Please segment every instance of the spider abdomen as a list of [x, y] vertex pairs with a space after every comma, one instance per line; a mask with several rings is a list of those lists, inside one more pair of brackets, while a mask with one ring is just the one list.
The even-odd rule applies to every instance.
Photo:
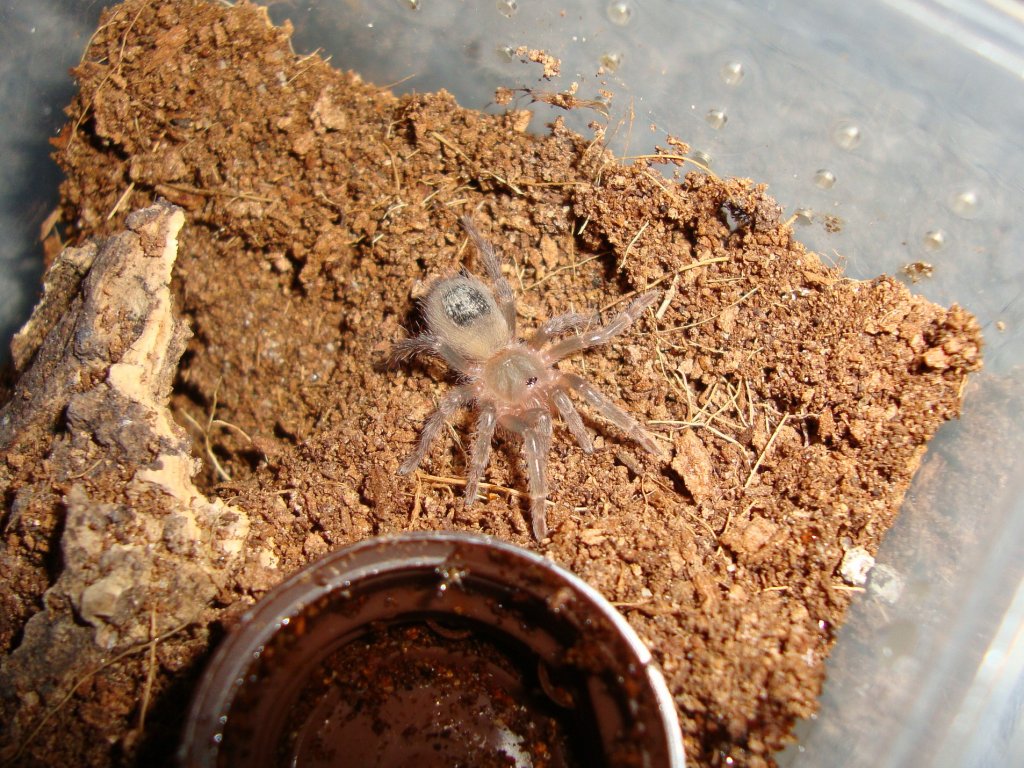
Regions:
[[511, 333], [504, 315], [500, 310], [490, 289], [478, 279], [470, 275], [459, 275], [438, 281], [433, 285], [424, 302], [425, 314], [430, 331], [441, 338], [460, 355], [470, 361], [484, 361], [492, 355], [494, 349], [500, 349], [510, 342]]

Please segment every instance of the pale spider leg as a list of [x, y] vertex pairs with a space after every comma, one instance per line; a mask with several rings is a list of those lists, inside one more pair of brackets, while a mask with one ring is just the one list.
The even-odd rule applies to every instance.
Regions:
[[523, 431], [524, 445], [523, 449], [525, 458], [530, 499], [530, 510], [533, 532], [537, 542], [547, 537], [546, 509], [547, 488], [546, 473], [548, 456], [550, 451], [552, 434], [552, 419], [547, 411], [536, 411], [531, 425]]
[[459, 371], [465, 371], [469, 364], [465, 357], [454, 350], [440, 338], [430, 333], [425, 333], [420, 335], [400, 340], [394, 345], [387, 359], [387, 367], [393, 367], [420, 354], [433, 355], [444, 360], [449, 367]]
[[563, 339], [553, 344], [545, 353], [546, 358], [551, 362], [555, 362], [582, 350], [607, 343], [616, 336], [622, 333], [640, 317], [645, 309], [653, 304], [656, 299], [656, 293], [652, 292], [633, 300], [625, 310], [617, 315], [606, 325], [585, 333]]
[[570, 431], [583, 451], [589, 454], [594, 450], [591, 438], [578, 412], [569, 397], [564, 390], [556, 388], [552, 394], [551, 398]]
[[428, 452], [431, 445], [442, 429], [446, 421], [457, 411], [471, 402], [474, 396], [472, 385], [466, 384], [450, 390], [441, 400], [437, 408], [426, 422], [423, 428], [415, 451], [403, 462], [398, 471], [402, 475], [409, 474], [415, 470]]
[[439, 355], [440, 340], [436, 337], [429, 334], [424, 334], [417, 336], [409, 337], [396, 342], [388, 356], [388, 365], [397, 365], [419, 354], [430, 354]]
[[585, 379], [575, 374], [566, 373], [561, 376], [562, 381], [581, 395], [594, 410], [621, 430], [632, 440], [638, 443], [646, 450], [657, 457], [662, 458], [663, 454], [660, 448], [648, 432], [641, 426], [639, 422], [616, 405], [605, 395]]
[[585, 328], [597, 318], [594, 314], [586, 315], [578, 313], [570, 312], [553, 317], [540, 326], [528, 340], [527, 344], [531, 349], [539, 350], [554, 337], [569, 331], [577, 331]]
[[477, 422], [477, 427], [473, 442], [470, 461], [468, 468], [465, 491], [465, 506], [469, 507], [475, 500], [479, 483], [487, 464], [497, 420], [496, 410], [493, 405], [486, 404], [481, 406]]
[[516, 336], [516, 310], [513, 290], [507, 279], [501, 273], [501, 261], [492, 244], [485, 239], [476, 228], [470, 216], [463, 216], [461, 222], [480, 255], [486, 272], [495, 287], [495, 297], [508, 326], [512, 338]]

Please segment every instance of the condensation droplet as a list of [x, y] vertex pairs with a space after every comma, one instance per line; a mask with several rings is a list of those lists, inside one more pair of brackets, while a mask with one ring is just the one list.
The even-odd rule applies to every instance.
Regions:
[[833, 187], [836, 181], [835, 173], [827, 169], [819, 169], [814, 175], [814, 182], [817, 187], [824, 189], [829, 189]]
[[608, 4], [606, 12], [609, 19], [612, 23], [621, 26], [627, 25], [631, 20], [633, 13], [633, 9], [631, 4], [625, 0], [614, 0]]
[[712, 164], [712, 157], [708, 154], [700, 150], [692, 150], [689, 156], [690, 158], [700, 165], [706, 168], [710, 168]]
[[421, 5], [421, 0], [399, 0], [400, 4], [410, 10], [415, 11], [419, 10]]
[[742, 62], [736, 61], [730, 61], [723, 65], [720, 71], [720, 76], [725, 83], [730, 86], [736, 86], [744, 79], [745, 71]]
[[957, 215], [963, 218], [971, 218], [977, 213], [980, 203], [979, 193], [973, 189], [966, 189], [957, 193], [950, 199], [949, 204], [950, 209]]
[[946, 232], [940, 229], [927, 231], [922, 240], [924, 248], [928, 251], [934, 252], [939, 250], [945, 246], [947, 239]]
[[813, 221], [814, 213], [812, 209], [808, 208], [799, 208], [794, 211], [794, 219], [796, 224], [803, 226], [810, 225]]
[[623, 57], [620, 52], [607, 52], [601, 58], [601, 65], [607, 72], [616, 72], [622, 63]]
[[515, 47], [511, 45], [499, 46], [496, 50], [498, 56], [505, 61], [512, 62], [516, 60]]
[[706, 122], [714, 129], [720, 129], [726, 125], [728, 117], [724, 109], [710, 109], [705, 116]]
[[834, 129], [832, 135], [833, 141], [841, 148], [848, 151], [855, 149], [861, 142], [862, 136], [860, 128], [853, 123], [845, 121], [838, 124]]
[[507, 17], [512, 17], [518, 12], [518, 4], [516, 0], [496, 0], [496, 6], [498, 11], [503, 15]]

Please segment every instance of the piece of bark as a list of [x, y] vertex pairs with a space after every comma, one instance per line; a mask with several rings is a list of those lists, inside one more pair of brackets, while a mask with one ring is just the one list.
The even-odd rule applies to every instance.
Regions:
[[[43, 301], [14, 342], [16, 365], [25, 367], [11, 398], [0, 412], [0, 490], [14, 500], [4, 528], [27, 530], [41, 521], [59, 534], [61, 556], [54, 581], [43, 596], [42, 608], [28, 619], [19, 644], [0, 666], [0, 718], [5, 724], [3, 758], [12, 759], [37, 722], [104, 659], [197, 619], [200, 610], [213, 598], [236, 563], [249, 528], [246, 516], [221, 500], [207, 500], [191, 482], [197, 468], [186, 433], [174, 423], [166, 406], [177, 365], [190, 333], [174, 315], [170, 286], [184, 212], [164, 201], [128, 216], [127, 230], [100, 243], [64, 251], [49, 270]], [[27, 567], [6, 551], [3, 555], [6, 574]]]

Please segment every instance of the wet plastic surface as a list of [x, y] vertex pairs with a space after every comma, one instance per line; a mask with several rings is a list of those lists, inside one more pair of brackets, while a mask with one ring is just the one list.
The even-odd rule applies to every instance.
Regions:
[[[986, 371], [971, 384], [962, 421], [943, 429], [930, 451], [900, 520], [886, 541], [871, 580], [839, 637], [819, 718], [800, 727], [801, 744], [780, 758], [785, 765], [971, 765], [1024, 763], [1024, 733], [1019, 714], [1024, 697], [1024, 532], [1021, 365], [1024, 360], [1024, 231], [1019, 222], [1024, 203], [1024, 155], [1018, 139], [1024, 120], [1024, 23], [1019, 4], [895, 1], [860, 4], [735, 2], [711, 4], [680, 0], [541, 3], [537, 0], [379, 0], [357, 4], [318, 1], [271, 6], [274, 20], [291, 19], [300, 51], [322, 48], [334, 64], [401, 91], [447, 88], [466, 106], [487, 107], [497, 85], [561, 91], [577, 80], [581, 98], [596, 98], [602, 86], [614, 92], [609, 132], [620, 154], [642, 154], [671, 132], [711, 159], [713, 171], [763, 180], [799, 225], [798, 236], [827, 260], [844, 261], [851, 277], [865, 278], [918, 261], [930, 262], [935, 272], [914, 287], [937, 302], [963, 304], [978, 316], [986, 332]], [[56, 201], [57, 178], [46, 141], [58, 129], [73, 88], [65, 70], [76, 61], [98, 19], [101, 3], [50, 0], [29, 4], [3, 0], [0, 9], [0, 195], [0, 330], [6, 338], [29, 312], [40, 269], [34, 235]], [[542, 48], [562, 59], [562, 78], [541, 83], [539, 67], [507, 54], [518, 45]], [[582, 111], [565, 117], [580, 131], [598, 114]], [[537, 104], [536, 128], [561, 113]]]

